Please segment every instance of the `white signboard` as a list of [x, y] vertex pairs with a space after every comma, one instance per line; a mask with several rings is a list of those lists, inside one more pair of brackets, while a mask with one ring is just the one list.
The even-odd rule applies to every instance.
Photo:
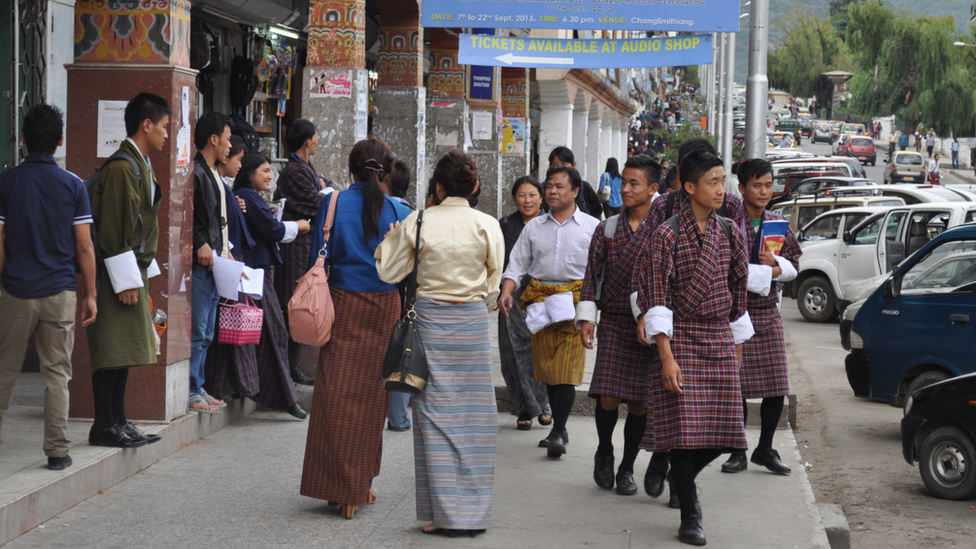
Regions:
[[124, 113], [128, 101], [110, 101], [98, 100], [97, 132], [97, 146], [96, 157], [101, 158], [107, 158], [117, 150], [126, 137]]

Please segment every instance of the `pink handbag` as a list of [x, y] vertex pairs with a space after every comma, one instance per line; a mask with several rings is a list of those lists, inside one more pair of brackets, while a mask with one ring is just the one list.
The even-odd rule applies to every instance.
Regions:
[[335, 210], [338, 199], [339, 191], [334, 191], [331, 197], [324, 230], [323, 245], [313, 266], [298, 282], [295, 290], [288, 304], [289, 328], [292, 339], [299, 343], [322, 347], [329, 342], [335, 318], [335, 312], [328, 282], [328, 274], [324, 266], [327, 246], [333, 224]]
[[218, 343], [232, 345], [245, 345], [258, 344], [260, 340], [263, 320], [263, 309], [254, 305], [250, 298], [246, 298], [246, 303], [225, 303], [220, 306], [218, 330]]

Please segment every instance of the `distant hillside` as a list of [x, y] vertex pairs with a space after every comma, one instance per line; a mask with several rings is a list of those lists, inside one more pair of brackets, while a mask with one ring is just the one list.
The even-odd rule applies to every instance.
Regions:
[[[952, 15], [955, 19], [957, 32], [968, 35], [970, 24], [970, 9], [974, 0], [945, 0], [921, 2], [917, 0], [887, 0], [887, 4], [918, 14], [943, 15]], [[778, 47], [782, 34], [776, 25], [777, 21], [789, 14], [793, 10], [799, 8], [812, 13], [827, 15], [831, 0], [805, 0], [801, 3], [794, 0], [770, 0], [770, 41], [774, 48]], [[736, 38], [736, 56], [735, 77], [736, 83], [745, 84], [748, 72], [749, 18], [743, 18], [741, 31]]]

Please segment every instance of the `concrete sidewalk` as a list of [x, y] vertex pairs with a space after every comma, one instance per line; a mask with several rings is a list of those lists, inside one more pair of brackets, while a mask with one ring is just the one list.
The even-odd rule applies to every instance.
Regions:
[[[569, 453], [560, 460], [550, 460], [536, 444], [548, 432], [538, 427], [530, 432], [515, 430], [515, 418], [500, 414], [492, 529], [475, 539], [447, 539], [420, 534], [415, 515], [413, 433], [385, 433], [382, 472], [375, 483], [380, 495], [376, 504], [361, 509], [354, 520], [344, 520], [322, 502], [298, 495], [307, 425], [279, 413], [256, 412], [83, 502], [4, 546], [9, 549], [98, 547], [105, 548], [231, 547], [350, 548], [462, 547], [466, 548], [683, 547], [676, 538], [680, 512], [666, 507], [666, 496], [653, 500], [642, 493], [627, 497], [597, 488], [592, 480], [592, 458], [597, 441], [591, 418], [572, 417]], [[728, 548], [822, 548], [829, 547], [803, 467], [799, 464], [791, 431], [779, 430], [775, 439], [777, 448], [795, 473], [787, 478], [754, 469], [734, 476], [720, 473], [721, 457], [698, 477], [709, 546]], [[650, 456], [643, 452], [637, 462], [639, 484]], [[749, 429], [750, 442], [755, 444], [759, 431]], [[616, 441], [619, 454], [623, 440]]]

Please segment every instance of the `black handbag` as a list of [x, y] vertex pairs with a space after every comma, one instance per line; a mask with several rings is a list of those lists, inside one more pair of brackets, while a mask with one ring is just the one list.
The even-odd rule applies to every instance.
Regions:
[[420, 233], [422, 224], [423, 210], [418, 215], [413, 271], [407, 279], [403, 318], [395, 324], [385, 356], [381, 376], [384, 382], [384, 387], [388, 392], [409, 393], [420, 393], [425, 387], [429, 377], [428, 365], [424, 348], [416, 323], [417, 314], [414, 309], [418, 284], [417, 277], [419, 262]]

